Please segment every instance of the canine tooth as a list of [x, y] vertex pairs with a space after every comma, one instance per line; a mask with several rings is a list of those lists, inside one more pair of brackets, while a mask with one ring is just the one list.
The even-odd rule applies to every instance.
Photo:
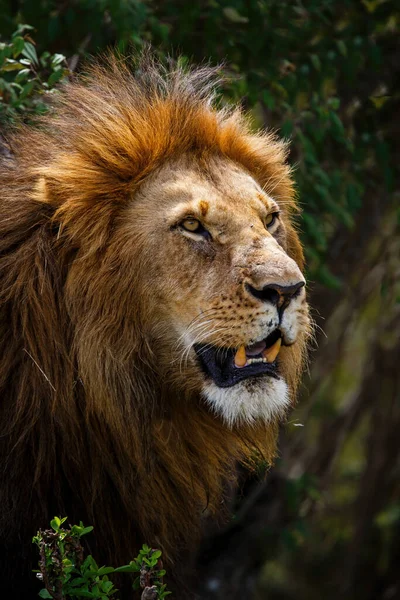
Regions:
[[246, 365], [247, 359], [246, 355], [245, 346], [243, 345], [241, 346], [240, 346], [235, 355], [234, 362], [236, 367], [242, 368]]
[[275, 362], [274, 361], [279, 353], [281, 346], [282, 341], [280, 337], [271, 347], [264, 350], [262, 354], [264, 359], [269, 363]]

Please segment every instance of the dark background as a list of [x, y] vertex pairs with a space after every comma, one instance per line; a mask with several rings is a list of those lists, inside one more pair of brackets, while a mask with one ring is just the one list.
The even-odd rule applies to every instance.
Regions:
[[290, 161], [294, 166], [302, 214], [298, 221], [306, 251], [309, 286], [317, 334], [299, 405], [282, 429], [278, 461], [264, 483], [255, 475], [244, 476], [243, 486], [231, 500], [234, 517], [224, 530], [206, 539], [197, 566], [201, 599], [258, 600], [386, 600], [400, 598], [400, 234], [399, 151], [394, 148], [399, 134], [400, 5], [390, 0], [307, 1], [267, 0], [160, 0], [78, 0], [74, 1], [14, 0], [0, 3], [0, 123], [4, 124], [45, 111], [45, 99], [71, 71], [80, 71], [85, 55], [100, 53], [111, 46], [128, 53], [150, 42], [162, 57], [167, 53], [195, 62], [225, 63], [224, 72], [230, 79], [222, 85], [223, 100], [239, 102], [252, 114], [255, 128], [268, 126], [292, 140]]

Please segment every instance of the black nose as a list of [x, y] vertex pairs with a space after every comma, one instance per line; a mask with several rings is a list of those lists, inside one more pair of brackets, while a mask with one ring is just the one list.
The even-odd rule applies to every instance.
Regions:
[[294, 285], [284, 286], [277, 284], [269, 284], [260, 289], [255, 288], [247, 283], [247, 289], [253, 296], [262, 301], [269, 302], [275, 306], [281, 307], [283, 304], [287, 304], [298, 292], [305, 284], [302, 280]]

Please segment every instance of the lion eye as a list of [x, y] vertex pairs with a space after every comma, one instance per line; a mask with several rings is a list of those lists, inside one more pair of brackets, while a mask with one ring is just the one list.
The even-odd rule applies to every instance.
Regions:
[[181, 226], [182, 228], [186, 230], [194, 233], [196, 232], [200, 232], [200, 231], [202, 227], [199, 221], [195, 219], [189, 218], [182, 221]]
[[271, 213], [265, 218], [264, 222], [267, 229], [271, 229], [276, 223], [280, 213], [276, 212], [275, 213]]
[[192, 217], [188, 217], [180, 222], [179, 226], [182, 232], [185, 236], [190, 238], [196, 241], [203, 239], [207, 240], [211, 238], [209, 231], [202, 225], [200, 221]]

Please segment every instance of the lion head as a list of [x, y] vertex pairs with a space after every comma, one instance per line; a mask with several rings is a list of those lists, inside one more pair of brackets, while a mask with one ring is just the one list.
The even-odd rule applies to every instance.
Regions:
[[[213, 73], [204, 68], [185, 72], [180, 69], [166, 69], [148, 59], [142, 61], [135, 77], [125, 62], [111, 58], [105, 66], [93, 65], [88, 74], [68, 84], [39, 128], [18, 130], [10, 140], [14, 159], [3, 163], [0, 229], [0, 299], [2, 367], [0, 378], [2, 431], [10, 473], [2, 497], [10, 512], [19, 511], [15, 498], [16, 487], [22, 504], [37, 489], [38, 500], [28, 522], [44, 527], [43, 497], [55, 496], [51, 506], [67, 506], [68, 515], [86, 518], [99, 525], [122, 559], [141, 541], [161, 545], [171, 555], [192, 537], [205, 505], [217, 511], [225, 481], [234, 476], [234, 462], [251, 460], [255, 447], [270, 460], [274, 453], [277, 423], [294, 399], [310, 328], [304, 278], [302, 249], [293, 224], [296, 206], [285, 144], [270, 133], [253, 132], [240, 109], [217, 108], [213, 95]], [[124, 523], [124, 542], [116, 521]]]
[[228, 426], [261, 419], [268, 422], [284, 414], [290, 402], [289, 386], [294, 380], [286, 374], [297, 370], [296, 344], [300, 354], [308, 331], [308, 318], [304, 277], [288, 242], [291, 227], [285, 203], [280, 197], [278, 189], [267, 191], [246, 168], [226, 156], [209, 155], [202, 164], [196, 155], [185, 154], [162, 165], [144, 181], [127, 207], [119, 234], [126, 244], [132, 239], [139, 246], [141, 280], [135, 289], [145, 289], [141, 331], [149, 347], [154, 368], [165, 386], [181, 395], [191, 391], [198, 394], [206, 409], [210, 410]]

